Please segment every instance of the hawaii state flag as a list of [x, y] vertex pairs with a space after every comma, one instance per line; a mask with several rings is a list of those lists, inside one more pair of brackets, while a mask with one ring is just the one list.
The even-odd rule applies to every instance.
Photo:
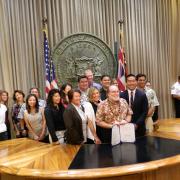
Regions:
[[124, 50], [123, 48], [119, 48], [118, 57], [118, 77], [117, 75], [118, 86], [120, 91], [124, 91], [126, 89], [126, 85], [124, 84], [126, 84], [125, 79], [126, 71], [125, 73], [126, 68], [125, 65], [126, 67], [124, 54]]

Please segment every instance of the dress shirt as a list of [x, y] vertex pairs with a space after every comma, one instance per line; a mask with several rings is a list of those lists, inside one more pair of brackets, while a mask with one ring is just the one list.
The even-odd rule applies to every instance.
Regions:
[[136, 89], [132, 90], [130, 90], [128, 89], [129, 102], [129, 107], [131, 104], [131, 92], [133, 92], [133, 103], [134, 101]]
[[7, 128], [5, 123], [6, 117], [6, 113], [7, 109], [5, 105], [4, 104], [0, 104], [0, 133], [7, 131]]
[[171, 94], [174, 95], [180, 96], [180, 82], [176, 82], [171, 88]]

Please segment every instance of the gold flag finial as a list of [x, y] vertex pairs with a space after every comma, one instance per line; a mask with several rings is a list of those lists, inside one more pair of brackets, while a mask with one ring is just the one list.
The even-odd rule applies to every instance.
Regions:
[[47, 18], [44, 17], [42, 20], [42, 21], [44, 27], [47, 23]]

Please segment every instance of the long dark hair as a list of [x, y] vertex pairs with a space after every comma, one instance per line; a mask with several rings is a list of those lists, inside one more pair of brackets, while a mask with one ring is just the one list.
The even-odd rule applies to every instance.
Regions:
[[47, 99], [47, 106], [54, 107], [53, 98], [54, 94], [58, 93], [60, 96], [60, 91], [57, 89], [52, 89], [51, 91], [50, 89]]
[[26, 109], [28, 112], [29, 114], [31, 112], [31, 108], [28, 103], [28, 100], [31, 98], [29, 97], [34, 97], [36, 100], [35, 109], [37, 114], [39, 111], [39, 105], [37, 97], [33, 94], [29, 94], [26, 99]]
[[68, 104], [69, 103], [66, 98], [66, 95], [64, 91], [68, 85], [69, 86], [70, 86], [72, 90], [72, 85], [68, 83], [66, 83], [62, 85], [60, 91], [60, 95], [63, 100], [63, 103]]

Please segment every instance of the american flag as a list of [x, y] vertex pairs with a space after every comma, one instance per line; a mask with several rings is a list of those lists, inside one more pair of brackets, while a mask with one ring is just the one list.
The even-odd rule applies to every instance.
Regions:
[[125, 83], [125, 79], [126, 71], [125, 73], [126, 67], [124, 66], [126, 66], [125, 62], [124, 53], [124, 49], [122, 48], [120, 48], [118, 54], [118, 77], [117, 75], [118, 86], [120, 90], [120, 91], [124, 91], [126, 88]]
[[55, 73], [55, 69], [52, 58], [51, 57], [50, 64], [50, 71], [51, 85], [51, 89], [58, 89], [57, 81], [56, 78]]
[[55, 75], [55, 71], [52, 59], [50, 59], [50, 51], [48, 41], [47, 34], [47, 30], [45, 29], [43, 29], [44, 37], [44, 58], [45, 66], [46, 82], [46, 86], [45, 88], [46, 98], [48, 94], [51, 89], [56, 88], [58, 89], [57, 81]]

